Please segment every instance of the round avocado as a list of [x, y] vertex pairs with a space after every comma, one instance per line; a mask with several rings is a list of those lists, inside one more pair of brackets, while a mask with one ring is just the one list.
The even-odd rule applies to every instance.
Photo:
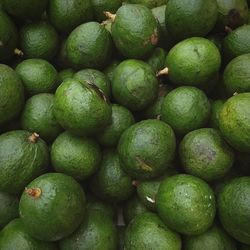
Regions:
[[52, 165], [56, 172], [60, 172], [71, 176], [78, 180], [84, 180], [96, 172], [99, 166], [102, 157], [100, 148], [98, 144], [94, 140], [90, 138], [86, 138], [73, 135], [66, 131], [59, 135], [53, 143], [51, 149], [51, 161]]
[[228, 95], [232, 96], [233, 94], [238, 93], [250, 92], [250, 53], [236, 57], [231, 61], [229, 63], [226, 67], [223, 73], [223, 82], [225, 87], [228, 94]]
[[209, 123], [210, 126], [215, 129], [219, 129], [219, 119], [220, 113], [222, 109], [223, 105], [224, 104], [226, 100], [224, 99], [217, 99], [219, 100], [212, 101], [211, 106], [211, 113]]
[[181, 250], [181, 237], [175, 232], [169, 229], [161, 220], [157, 215], [153, 213], [148, 212], [139, 215], [134, 218], [129, 224], [125, 232], [125, 245], [124, 249], [130, 250], [139, 249], [152, 250], [150, 249], [164, 250], [168, 249], [169, 250]]
[[60, 250], [73, 250], [77, 249], [86, 250], [117, 250], [118, 238], [116, 228], [113, 222], [110, 217], [106, 216], [101, 211], [93, 210], [87, 210], [86, 217], [78, 229], [71, 235], [67, 238], [63, 239], [60, 243]]
[[250, 177], [248, 176], [236, 178], [226, 184], [219, 193], [217, 203], [219, 215], [220, 220], [225, 230], [234, 238], [242, 243], [250, 245], [250, 230], [249, 226], [250, 216], [250, 202], [249, 198], [250, 186]]
[[150, 10], [146, 7], [142, 5], [138, 4], [124, 4], [117, 11], [112, 24], [112, 36], [117, 49], [124, 57], [129, 58], [138, 59], [142, 59], [148, 56], [153, 50], [156, 46], [158, 42], [159, 38], [159, 25], [157, 21]]
[[57, 33], [53, 26], [52, 26], [48, 23], [42, 21], [40, 22], [29, 23], [23, 26], [20, 31], [20, 42], [21, 50], [23, 53], [25, 58], [39, 58], [47, 60], [52, 60], [56, 54], [59, 46], [59, 38]]
[[93, 84], [97, 86], [109, 99], [111, 96], [111, 85], [109, 80], [106, 76], [105, 74], [98, 70], [92, 69], [84, 69], [77, 72], [73, 75], [73, 78], [83, 83], [84, 84]]
[[234, 163], [234, 152], [228, 145], [221, 136], [218, 130], [211, 128], [203, 128], [201, 129], [195, 130], [188, 133], [183, 139], [179, 145], [179, 156], [183, 167], [188, 174], [199, 177], [207, 181], [212, 181], [220, 178], [224, 176], [229, 172], [232, 167]]
[[58, 81], [60, 85], [64, 80], [71, 78], [73, 78], [73, 76], [75, 73], [73, 69], [69, 68], [65, 69], [64, 69], [58, 72]]
[[47, 61], [42, 59], [26, 59], [28, 60], [24, 60], [17, 65], [16, 70], [17, 73], [21, 79], [23, 83], [25, 90], [28, 95], [33, 95], [41, 93], [49, 93], [54, 92], [58, 85], [58, 75], [57, 71], [54, 66]]
[[217, 47], [212, 42], [205, 38], [199, 37], [193, 37], [184, 40], [175, 45], [169, 52], [166, 58], [165, 64], [167, 68], [165, 70], [159, 72], [158, 75], [164, 74], [165, 71], [167, 71], [168, 77], [171, 82], [177, 85], [189, 85], [200, 86], [208, 81], [217, 74], [220, 68], [221, 62], [221, 58], [220, 53]]
[[11, 131], [0, 135], [0, 190], [5, 192], [12, 193], [19, 193], [30, 181], [38, 176], [43, 173], [46, 169], [48, 165], [49, 159], [49, 154], [47, 146], [45, 142], [41, 139], [40, 139], [38, 134], [22, 130], [15, 131]]
[[112, 52], [112, 39], [110, 33], [100, 24], [96, 22], [87, 22], [77, 27], [71, 32], [66, 41], [66, 51], [69, 62], [72, 67], [77, 68], [92, 68], [99, 69], [105, 67], [109, 62], [111, 58]]
[[157, 96], [158, 82], [156, 77], [151, 67], [146, 63], [140, 60], [131, 59], [127, 59], [119, 64], [115, 70], [113, 80], [111, 84], [112, 88], [112, 93], [116, 101], [120, 104], [124, 106], [133, 111], [139, 111], [144, 109], [152, 103]]
[[58, 68], [62, 69], [71, 68], [71, 66], [68, 59], [67, 55], [66, 44], [66, 38], [65, 38], [63, 39], [62, 39], [60, 43], [58, 52], [55, 59], [56, 59], [56, 64]]
[[118, 147], [118, 151], [121, 165], [124, 171], [134, 178], [143, 179], [151, 179], [159, 176], [162, 174], [169, 168], [170, 164], [174, 157], [176, 145], [175, 135], [171, 127], [162, 121], [150, 119], [139, 122], [129, 127], [122, 135], [119, 141]]
[[70, 32], [79, 25], [86, 22], [91, 21], [93, 18], [93, 9], [90, 0], [51, 0], [49, 1], [48, 12], [48, 16], [51, 23], [57, 30], [64, 33], [68, 33]]
[[205, 126], [209, 118], [210, 114], [210, 105], [209, 101], [207, 97], [203, 91], [195, 87], [189, 86], [183, 86], [175, 89], [168, 93], [164, 99], [162, 106], [161, 115], [162, 113], [161, 119], [172, 127], [177, 134], [183, 135], [191, 131]]
[[28, 99], [22, 112], [21, 117], [21, 123], [22, 129], [27, 130], [31, 132], [36, 131], [44, 140], [48, 141], [52, 141], [61, 133], [62, 129], [56, 120], [54, 114], [53, 110], [54, 100], [54, 94], [43, 93], [41, 94], [35, 95]]
[[13, 249], [24, 250], [56, 250], [58, 249], [55, 243], [50, 242], [46, 242], [35, 239], [28, 234], [25, 229], [23, 223], [21, 219], [16, 219], [12, 221], [1, 231], [0, 236], [0, 249], [3, 250], [9, 250]]
[[156, 73], [161, 70], [164, 66], [166, 57], [166, 53], [165, 50], [159, 47], [157, 47], [152, 53], [149, 57], [146, 62], [150, 65], [155, 73]]
[[0, 101], [1, 99], [0, 106], [0, 127], [5, 124], [11, 121], [17, 117], [21, 111], [23, 107], [24, 103], [24, 94], [23, 85], [20, 79], [13, 69], [6, 65], [2, 64], [0, 64]]
[[109, 66], [105, 68], [103, 72], [109, 80], [111, 83], [113, 80], [113, 78], [116, 67], [119, 65], [120, 61], [116, 60], [113, 60], [109, 65]]
[[228, 99], [224, 104], [220, 113], [219, 120], [219, 127], [222, 134], [225, 139], [232, 147], [241, 152], [250, 153], [250, 108], [249, 110], [250, 104], [250, 93], [241, 93], [243, 94], [238, 94]]
[[112, 110], [111, 123], [100, 133], [98, 133], [96, 137], [98, 142], [102, 145], [107, 147], [111, 147], [116, 146], [120, 138], [120, 137], [125, 130], [135, 123], [135, 120], [133, 115], [129, 110], [122, 106], [117, 104], [112, 104]]
[[204, 233], [200, 235], [194, 236], [186, 236], [183, 243], [184, 247], [183, 249], [186, 250], [212, 250], [210, 249], [217, 250], [223, 250], [221, 249], [230, 250], [237, 250], [236, 246], [236, 242], [222, 230], [219, 226], [215, 225], [213, 225], [209, 230]]
[[58, 88], [55, 93], [54, 106], [54, 113], [57, 120], [62, 127], [72, 133], [78, 135], [88, 135], [93, 134], [103, 129], [111, 122], [111, 118], [112, 112], [111, 106], [106, 98], [98, 88], [94, 87], [96, 85], [85, 85], [78, 81], [74, 79], [68, 79], [63, 82]]
[[168, 0], [166, 4], [166, 8], [165, 17], [166, 26], [171, 36], [176, 40], [182, 40], [189, 37], [200, 36], [204, 36], [210, 32], [213, 28], [217, 20], [218, 14], [216, 0]]
[[191, 175], [179, 174], [167, 178], [161, 182], [156, 198], [156, 205], [159, 216], [168, 227], [184, 235], [198, 235], [203, 233], [209, 229], [213, 223], [215, 215], [215, 200], [213, 191], [206, 182], [201, 179]]
[[85, 193], [81, 187], [72, 177], [59, 173], [48, 173], [38, 177], [31, 182], [24, 191], [21, 197], [19, 205], [19, 211], [24, 227], [31, 236], [37, 239], [45, 241], [56, 241], [68, 236], [76, 230], [83, 220], [85, 213]]
[[[12, 220], [18, 217], [19, 216], [18, 212], [18, 208], [19, 200], [17, 196], [9, 194], [5, 192], [0, 192], [0, 230], [1, 230]], [[1, 239], [1, 235], [0, 237]]]
[[132, 194], [134, 190], [132, 183], [132, 178], [125, 173], [120, 166], [119, 157], [115, 150], [107, 150], [103, 152], [103, 157], [102, 162], [98, 171], [94, 175], [91, 179], [90, 184], [90, 188], [95, 195], [101, 199], [108, 202], [113, 203], [118, 203], [128, 199]]

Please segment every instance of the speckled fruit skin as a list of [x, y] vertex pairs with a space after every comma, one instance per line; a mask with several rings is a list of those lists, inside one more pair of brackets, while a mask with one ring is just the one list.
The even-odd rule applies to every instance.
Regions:
[[195, 130], [187, 134], [183, 139], [179, 145], [179, 154], [181, 161], [182, 165], [187, 173], [201, 178], [208, 181], [216, 180], [226, 175], [229, 171], [233, 165], [234, 161], [234, 152], [224, 140], [221, 136], [218, 130], [210, 128], [203, 128], [201, 129]]
[[161, 218], [166, 224], [170, 228], [184, 235], [199, 235], [209, 229], [213, 222], [215, 215], [215, 200], [213, 191], [206, 182], [199, 178], [189, 175], [184, 174], [174, 175], [163, 180], [159, 188], [156, 198], [156, 205], [158, 213]]
[[212, 101], [211, 106], [211, 112], [209, 121], [209, 125], [213, 128], [215, 129], [219, 129], [219, 121], [220, 111], [222, 110], [223, 104], [224, 104], [226, 100], [224, 99], [218, 99], [214, 101]]
[[162, 250], [181, 250], [181, 239], [179, 235], [175, 232], [169, 229], [161, 220], [157, 215], [153, 213], [147, 212], [137, 216], [131, 221], [126, 229], [125, 234], [125, 245], [124, 249], [129, 250], [142, 249], [149, 250], [153, 249]]
[[151, 11], [146, 7], [142, 5], [136, 4], [125, 4], [120, 7], [116, 13], [115, 19], [112, 25], [112, 36], [115, 44], [118, 50], [124, 57], [129, 58], [140, 59], [144, 58], [151, 53], [156, 46], [158, 42], [159, 38], [159, 25], [156, 20]]
[[151, 119], [153, 120], [145, 120], [137, 123], [128, 128], [122, 135], [119, 142], [118, 147], [118, 152], [120, 160], [121, 165], [124, 171], [134, 178], [145, 179], [150, 179], [156, 177], [160, 175], [169, 167], [170, 163], [173, 159], [175, 151], [176, 146], [176, 142], [174, 133], [171, 127], [165, 123], [161, 121]]
[[228, 99], [223, 106], [220, 113], [219, 122], [219, 127], [222, 134], [224, 138], [232, 147], [241, 152], [250, 153], [250, 108], [249, 110], [250, 104], [250, 93], [242, 93], [234, 96]]
[[20, 200], [19, 209], [20, 216], [26, 230], [34, 238], [45, 241], [57, 241], [73, 233], [81, 223], [84, 217], [85, 211], [85, 194], [80, 185], [72, 177], [59, 173], [48, 173], [43, 175], [42, 175], [32, 181], [27, 187], [28, 189], [32, 188], [35, 189], [39, 188], [41, 191], [40, 197], [34, 197], [29, 194], [25, 190], [22, 195]]
[[166, 58], [166, 62], [165, 63], [169, 70], [168, 77], [170, 81], [177, 85], [187, 85], [200, 86], [208, 81], [217, 74], [220, 68], [221, 62], [221, 58], [220, 53], [218, 49], [214, 43], [205, 38], [199, 37], [193, 37], [184, 40], [176, 44], [169, 52]]
[[250, 201], [249, 197], [250, 189], [250, 179], [249, 175], [244, 177], [236, 178], [226, 184], [218, 195], [218, 202], [217, 200], [218, 207], [219, 217], [222, 224], [225, 230], [233, 237], [237, 240], [241, 242], [250, 245], [250, 229], [249, 225], [250, 217]]
[[112, 88], [112, 93], [116, 101], [120, 104], [126, 107], [132, 111], [139, 111], [146, 108], [148, 106], [154, 101], [157, 96], [158, 84], [157, 78], [151, 67], [146, 63], [140, 60], [131, 59], [127, 59], [119, 64], [115, 70], [113, 79], [111, 84]]
[[112, 109], [106, 98], [95, 88], [91, 85], [87, 86], [76, 80], [72, 79], [68, 79], [63, 82], [58, 88], [55, 94], [54, 107], [54, 113], [57, 120], [63, 128], [74, 134], [79, 135], [88, 135], [93, 134], [101, 130], [111, 122]]

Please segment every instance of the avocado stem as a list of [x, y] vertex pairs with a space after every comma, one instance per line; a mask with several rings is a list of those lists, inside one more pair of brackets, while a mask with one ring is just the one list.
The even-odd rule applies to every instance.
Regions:
[[35, 198], [39, 198], [41, 196], [42, 192], [40, 188], [25, 188], [25, 193], [26, 193], [31, 196]]
[[16, 48], [14, 50], [14, 54], [18, 56], [23, 57], [24, 55], [24, 54], [20, 49]]
[[29, 141], [33, 143], [36, 143], [39, 137], [39, 134], [38, 134], [34, 132], [34, 133], [31, 134], [28, 138]]
[[165, 68], [159, 71], [156, 75], [156, 77], [164, 75], [168, 75], [169, 71], [169, 69], [170, 68], [166, 67]]
[[117, 14], [112, 14], [111, 12], [105, 11], [103, 12], [106, 17], [113, 22], [115, 21], [116, 15]]
[[229, 33], [233, 31], [231, 27], [227, 26], [225, 26], [225, 31]]

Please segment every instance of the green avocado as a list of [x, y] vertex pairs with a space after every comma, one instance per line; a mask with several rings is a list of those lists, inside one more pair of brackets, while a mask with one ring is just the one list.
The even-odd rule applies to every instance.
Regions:
[[124, 4], [117, 11], [115, 16], [110, 17], [114, 19], [112, 26], [112, 36], [117, 49], [123, 56], [127, 58], [140, 59], [147, 57], [153, 50], [156, 46], [158, 42], [159, 38], [159, 25], [157, 21], [150, 10], [146, 7], [142, 5], [138, 4]]
[[132, 178], [125, 173], [122, 169], [120, 165], [119, 157], [115, 150], [107, 150], [103, 152], [103, 157], [102, 162], [99, 169], [95, 175], [91, 179], [90, 184], [90, 188], [95, 195], [101, 199], [108, 202], [113, 203], [118, 203], [128, 199], [132, 194], [134, 190], [132, 183]]
[[73, 76], [75, 73], [73, 69], [69, 68], [65, 69], [64, 69], [58, 72], [58, 81], [60, 85], [64, 80], [71, 78], [73, 78]]
[[203, 233], [209, 229], [212, 225], [214, 220], [216, 208], [215, 207], [215, 200], [213, 191], [207, 183], [201, 179], [191, 175], [179, 174], [167, 178], [161, 182], [156, 198], [156, 205], [159, 216], [168, 227], [184, 235], [198, 235]]
[[31, 132], [35, 131], [45, 140], [50, 142], [54, 140], [58, 136], [62, 130], [61, 126], [58, 123], [55, 118], [53, 109], [54, 101], [54, 95], [47, 93], [38, 94], [33, 96], [26, 101], [25, 106], [22, 112], [21, 117], [21, 123], [22, 129], [27, 130]]
[[51, 161], [52, 165], [56, 172], [64, 173], [73, 177], [78, 180], [84, 180], [96, 172], [99, 167], [101, 160], [102, 156], [100, 148], [98, 144], [94, 140], [90, 138], [86, 138], [73, 135], [68, 132], [64, 132], [59, 135], [53, 143], [51, 149]]
[[27, 232], [24, 227], [23, 223], [21, 219], [16, 219], [12, 221], [0, 232], [0, 249], [3, 250], [10, 250], [14, 249], [23, 250], [56, 250], [58, 249], [55, 243], [41, 241], [31, 237]]
[[206, 181], [211, 181], [222, 178], [224, 176], [229, 172], [232, 167], [234, 163], [234, 152], [224, 140], [221, 136], [218, 130], [211, 128], [203, 128], [201, 129], [195, 130], [188, 133], [179, 144], [179, 155], [182, 165], [186, 172], [194, 176], [200, 177]]
[[31, 182], [24, 191], [21, 197], [19, 205], [19, 213], [25, 229], [31, 236], [37, 239], [47, 241], [56, 241], [68, 236], [76, 230], [81, 223], [85, 215], [85, 194], [80, 185], [72, 177], [59, 173], [48, 173], [38, 177]]
[[141, 249], [150, 250], [154, 249], [161, 250], [181, 250], [181, 237], [175, 232], [169, 229], [161, 220], [157, 215], [153, 213], [148, 212], [136, 216], [129, 224], [125, 232], [125, 245], [124, 249], [129, 250]]
[[74, 250], [78, 249], [85, 250], [117, 250], [118, 238], [116, 228], [111, 218], [107, 216], [100, 211], [94, 210], [87, 210], [86, 217], [83, 222], [77, 230], [71, 235], [67, 238], [63, 239], [60, 243], [60, 250]]
[[83, 85], [80, 81], [73, 79], [67, 79], [60, 85], [56, 91], [55, 95], [54, 104], [54, 113], [57, 120], [62, 127], [72, 133], [78, 135], [88, 135], [96, 133], [105, 128], [111, 121], [112, 110], [110, 105], [107, 99], [100, 90], [93, 85]]
[[63, 38], [60, 43], [58, 52], [55, 59], [56, 60], [55, 62], [58, 68], [62, 69], [71, 68], [71, 66], [68, 59], [67, 55], [66, 46], [66, 38]]
[[157, 96], [158, 82], [156, 77], [151, 67], [146, 63], [140, 60], [131, 59], [127, 59], [119, 64], [115, 70], [113, 79], [111, 84], [112, 88], [112, 93], [116, 101], [120, 104], [124, 106], [133, 111], [139, 111], [144, 109], [148, 106], [154, 101]]
[[166, 53], [165, 50], [159, 47], [157, 47], [149, 57], [146, 62], [150, 65], [155, 73], [156, 73], [161, 70], [164, 66], [166, 57]]
[[0, 101], [1, 99], [0, 106], [0, 127], [16, 118], [20, 113], [24, 105], [24, 92], [23, 85], [20, 79], [13, 69], [6, 65], [2, 64], [0, 64]]
[[224, 99], [218, 99], [213, 101], [212, 100], [211, 107], [211, 113], [209, 123], [210, 126], [215, 129], [219, 129], [219, 119], [220, 113], [222, 109], [223, 105], [224, 104], [226, 100]]
[[249, 198], [250, 186], [250, 177], [248, 176], [236, 178], [226, 184], [218, 195], [218, 199], [217, 203], [219, 216], [221, 222], [225, 230], [234, 238], [242, 243], [250, 245], [250, 229], [249, 225], [250, 217], [250, 202]]
[[38, 176], [43, 173], [46, 169], [48, 165], [49, 159], [49, 154], [47, 146], [45, 142], [41, 139], [40, 139], [38, 134], [22, 130], [18, 130], [16, 131], [11, 131], [0, 135], [0, 190], [9, 193], [19, 193], [30, 181]]
[[71, 32], [66, 41], [66, 51], [69, 62], [72, 67], [77, 68], [92, 68], [99, 69], [107, 66], [111, 58], [112, 54], [112, 39], [110, 33], [100, 24], [96, 22], [87, 22], [77, 27]]
[[121, 165], [124, 171], [134, 178], [143, 179], [151, 179], [159, 176], [162, 174], [169, 168], [170, 164], [174, 157], [176, 145], [175, 135], [171, 127], [162, 121], [150, 119], [151, 120], [145, 120], [137, 123], [128, 128], [122, 135], [119, 141], [118, 148], [118, 152], [120, 160]]
[[116, 60], [113, 60], [104, 70], [103, 72], [110, 81], [111, 83], [113, 80], [113, 78], [116, 67], [119, 65], [120, 61]]

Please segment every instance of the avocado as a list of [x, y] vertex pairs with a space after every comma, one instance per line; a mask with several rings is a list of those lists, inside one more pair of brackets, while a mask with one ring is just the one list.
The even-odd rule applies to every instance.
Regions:
[[58, 81], [60, 85], [64, 80], [71, 78], [73, 78], [73, 76], [75, 73], [73, 69], [71, 68], [66, 68], [68, 69], [64, 69], [58, 72]]
[[222, 109], [223, 105], [224, 104], [226, 100], [224, 99], [218, 99], [213, 101], [212, 100], [211, 107], [211, 113], [209, 123], [210, 127], [215, 128], [213, 129], [218, 129], [219, 131], [219, 119], [220, 113]]
[[45, 171], [48, 165], [49, 159], [49, 155], [48, 148], [45, 142], [41, 139], [40, 139], [38, 134], [22, 130], [15, 131], [11, 131], [0, 135], [0, 190], [9, 193], [18, 193], [32, 180], [41, 174]]
[[147, 62], [152, 68], [155, 73], [156, 73], [161, 70], [164, 66], [166, 57], [166, 53], [165, 50], [159, 47], [157, 47], [149, 57], [147, 60]]
[[113, 60], [103, 71], [103, 72], [109, 80], [111, 83], [113, 80], [114, 72], [117, 66], [119, 65], [120, 61], [118, 60]]
[[58, 68], [61, 69], [71, 68], [71, 66], [69, 60], [67, 56], [66, 45], [66, 38], [63, 38], [60, 43], [59, 45], [59, 49], [57, 53], [55, 58], [55, 62]]
[[85, 194], [80, 185], [72, 177], [59, 173], [48, 173], [40, 176], [32, 181], [25, 189], [21, 197], [19, 205], [19, 213], [25, 229], [34, 238], [45, 241], [56, 241], [68, 236], [76, 230], [81, 223], [85, 215]]

